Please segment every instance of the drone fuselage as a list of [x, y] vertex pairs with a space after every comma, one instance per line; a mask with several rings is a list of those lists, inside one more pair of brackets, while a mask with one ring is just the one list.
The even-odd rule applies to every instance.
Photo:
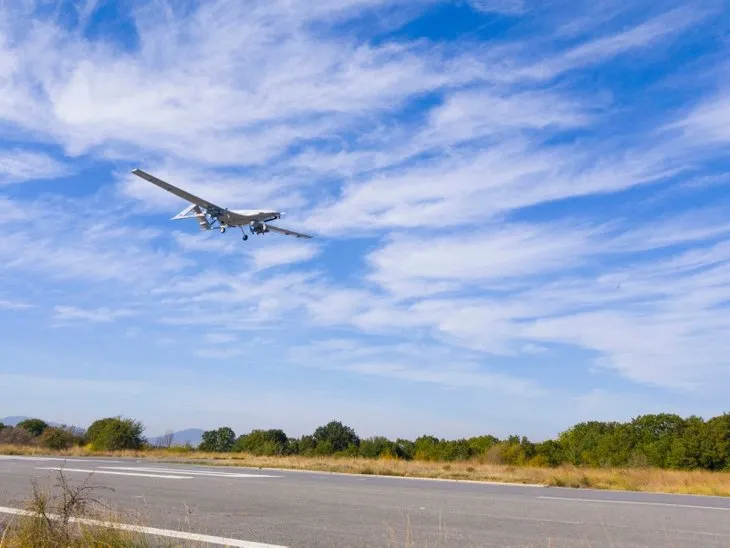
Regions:
[[258, 221], [267, 222], [281, 218], [281, 213], [276, 211], [268, 210], [232, 210], [229, 212], [238, 217], [242, 217], [246, 219], [246, 224], [252, 221]]

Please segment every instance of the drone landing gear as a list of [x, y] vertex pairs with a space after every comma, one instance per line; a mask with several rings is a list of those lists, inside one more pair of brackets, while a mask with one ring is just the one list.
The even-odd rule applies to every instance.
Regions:
[[242, 240], [244, 241], [248, 240], [248, 236], [245, 232], [242, 226], [240, 227], [242, 234]]
[[226, 232], [226, 228], [224, 227], [220, 227], [220, 233], [222, 234]]

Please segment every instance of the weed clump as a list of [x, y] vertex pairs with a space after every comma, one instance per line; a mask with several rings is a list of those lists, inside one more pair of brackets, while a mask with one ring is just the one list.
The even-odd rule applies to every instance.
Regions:
[[94, 492], [102, 488], [89, 484], [89, 479], [80, 485], [70, 485], [61, 470], [58, 483], [49, 491], [40, 489], [34, 481], [32, 494], [23, 511], [4, 526], [0, 525], [0, 548], [53, 548], [57, 547], [72, 548], [92, 547], [117, 548], [140, 548], [150, 546], [147, 538], [141, 534], [120, 529], [110, 508], [94, 496]]

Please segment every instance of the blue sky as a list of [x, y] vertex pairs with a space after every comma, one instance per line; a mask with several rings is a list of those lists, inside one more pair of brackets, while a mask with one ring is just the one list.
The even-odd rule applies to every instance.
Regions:
[[[0, 341], [2, 348], [0, 415], [25, 414], [83, 426], [98, 417], [122, 414], [143, 420], [150, 435], [187, 427], [280, 428], [298, 436], [331, 419], [343, 420], [364, 436], [523, 434], [542, 440], [582, 420], [626, 420], [641, 413], [666, 412], [712, 416], [726, 411], [730, 375], [730, 232], [728, 11], [722, 1], [379, 0], [263, 1], [25, 1], [0, 3]], [[200, 233], [195, 222], [168, 222], [186, 203], [129, 174], [136, 166], [229, 208], [276, 208], [288, 212], [280, 224], [317, 235], [306, 243], [274, 234], [241, 242], [238, 234]]]

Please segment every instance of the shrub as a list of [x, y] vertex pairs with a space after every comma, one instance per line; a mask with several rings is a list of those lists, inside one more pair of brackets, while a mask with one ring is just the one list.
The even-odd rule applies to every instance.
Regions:
[[298, 439], [293, 439], [289, 441], [289, 447], [292, 454], [307, 456], [313, 454], [315, 449], [316, 443], [313, 437], [309, 435], [305, 435]]
[[426, 461], [439, 460], [439, 440], [435, 436], [425, 435], [416, 439], [413, 446], [413, 457], [417, 460], [422, 460]]
[[[99, 487], [90, 486], [87, 482], [77, 486], [70, 486], [61, 472], [60, 481], [53, 492], [42, 491], [33, 482], [33, 495], [26, 505], [26, 509], [29, 513], [9, 522], [0, 533], [0, 546], [9, 548], [50, 547], [84, 548], [89, 546], [113, 548], [132, 547], [142, 548], [151, 545], [148, 538], [140, 533], [123, 531], [114, 527], [115, 517], [107, 507], [96, 500], [92, 492]], [[93, 519], [96, 523], [81, 522], [79, 521]]]
[[367, 458], [391, 457], [398, 456], [398, 449], [397, 444], [382, 436], [378, 436], [361, 440], [358, 453], [358, 455]]
[[283, 455], [289, 453], [289, 440], [284, 431], [277, 429], [271, 430], [254, 430], [249, 434], [240, 436], [233, 447], [233, 451], [250, 453], [256, 455]]
[[144, 427], [141, 422], [128, 418], [114, 417], [116, 418], [106, 418], [95, 421], [89, 428], [86, 434], [86, 439], [95, 450], [105, 450], [109, 451], [129, 449], [134, 450], [140, 449], [145, 445], [146, 441], [142, 434]]
[[25, 445], [30, 445], [36, 442], [36, 438], [26, 429], [15, 427], [6, 427], [0, 431], [0, 443], [4, 444]]
[[43, 446], [53, 450], [62, 450], [71, 447], [77, 440], [72, 432], [68, 430], [60, 428], [50, 427], [45, 430], [41, 436], [40, 441]]

